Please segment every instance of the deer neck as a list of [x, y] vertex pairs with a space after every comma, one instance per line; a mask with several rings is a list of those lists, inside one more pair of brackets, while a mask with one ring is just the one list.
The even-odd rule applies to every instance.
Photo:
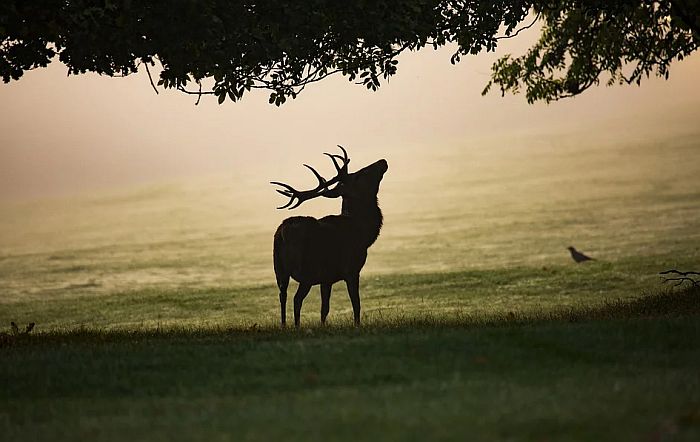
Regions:
[[369, 247], [375, 242], [379, 235], [383, 221], [383, 216], [376, 198], [367, 200], [344, 197], [343, 199], [341, 215], [349, 217], [352, 220], [360, 234], [362, 241]]

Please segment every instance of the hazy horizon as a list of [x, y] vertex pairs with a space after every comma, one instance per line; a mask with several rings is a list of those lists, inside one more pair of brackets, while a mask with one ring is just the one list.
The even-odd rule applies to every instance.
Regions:
[[521, 54], [538, 34], [533, 30], [521, 38], [504, 42], [496, 53], [468, 57], [454, 67], [449, 62], [451, 47], [436, 51], [428, 49], [401, 56], [398, 74], [374, 93], [337, 75], [308, 88], [299, 97], [278, 108], [267, 104], [266, 92], [253, 92], [238, 103], [216, 104], [216, 100], [204, 98], [197, 107], [194, 98], [172, 91], [153, 92], [144, 71], [127, 78], [102, 77], [92, 74], [66, 77], [66, 68], [56, 61], [47, 68], [28, 72], [22, 79], [0, 87], [0, 200], [20, 201], [24, 199], [83, 194], [163, 182], [181, 181], [214, 174], [230, 176], [232, 180], [244, 175], [260, 176], [260, 183], [307, 174], [298, 167], [303, 162], [323, 161], [319, 154], [341, 143], [351, 149], [354, 165], [364, 164], [381, 157], [398, 157], [412, 151], [418, 159], [440, 150], [479, 148], [499, 140], [512, 139], [514, 148], [520, 148], [519, 137], [595, 132], [624, 140], [637, 133], [657, 135], [690, 129], [700, 106], [700, 89], [695, 84], [700, 75], [700, 60], [696, 55], [672, 65], [670, 80], [650, 78], [640, 86], [596, 87], [575, 98], [553, 103], [528, 105], [523, 95], [501, 97], [497, 91], [482, 98], [481, 94], [493, 60], [506, 53]]

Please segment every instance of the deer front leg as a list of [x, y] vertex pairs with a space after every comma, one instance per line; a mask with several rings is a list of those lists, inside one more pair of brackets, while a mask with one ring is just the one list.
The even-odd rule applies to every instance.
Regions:
[[321, 284], [320, 288], [321, 290], [321, 323], [324, 324], [326, 323], [326, 320], [329, 313], [330, 305], [329, 305], [332, 287], [332, 284]]
[[300, 283], [298, 287], [297, 291], [294, 297], [294, 319], [295, 327], [299, 328], [300, 324], [300, 319], [301, 309], [303, 302], [305, 298], [308, 294], [311, 288], [311, 285], [304, 283]]
[[360, 305], [359, 282], [359, 273], [350, 277], [345, 280], [349, 295], [352, 304], [353, 310], [355, 327], [360, 325], [360, 317], [361, 309]]

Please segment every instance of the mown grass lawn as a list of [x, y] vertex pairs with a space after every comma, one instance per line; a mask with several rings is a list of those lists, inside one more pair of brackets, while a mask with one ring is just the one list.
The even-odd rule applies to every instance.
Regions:
[[87, 328], [2, 337], [0, 429], [6, 440], [388, 440], [697, 440], [700, 433], [700, 292], [696, 289], [607, 304], [598, 308], [573, 308], [547, 314], [400, 318], [378, 320], [358, 330], [343, 325], [287, 330], [254, 326], [246, 328], [193, 327], [105, 330]]

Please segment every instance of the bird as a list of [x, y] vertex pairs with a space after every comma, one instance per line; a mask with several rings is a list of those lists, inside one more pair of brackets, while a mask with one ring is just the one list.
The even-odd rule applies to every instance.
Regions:
[[569, 245], [568, 250], [570, 251], [572, 259], [577, 263], [580, 263], [591, 260], [595, 260], [592, 258], [580, 252], [573, 247]]

